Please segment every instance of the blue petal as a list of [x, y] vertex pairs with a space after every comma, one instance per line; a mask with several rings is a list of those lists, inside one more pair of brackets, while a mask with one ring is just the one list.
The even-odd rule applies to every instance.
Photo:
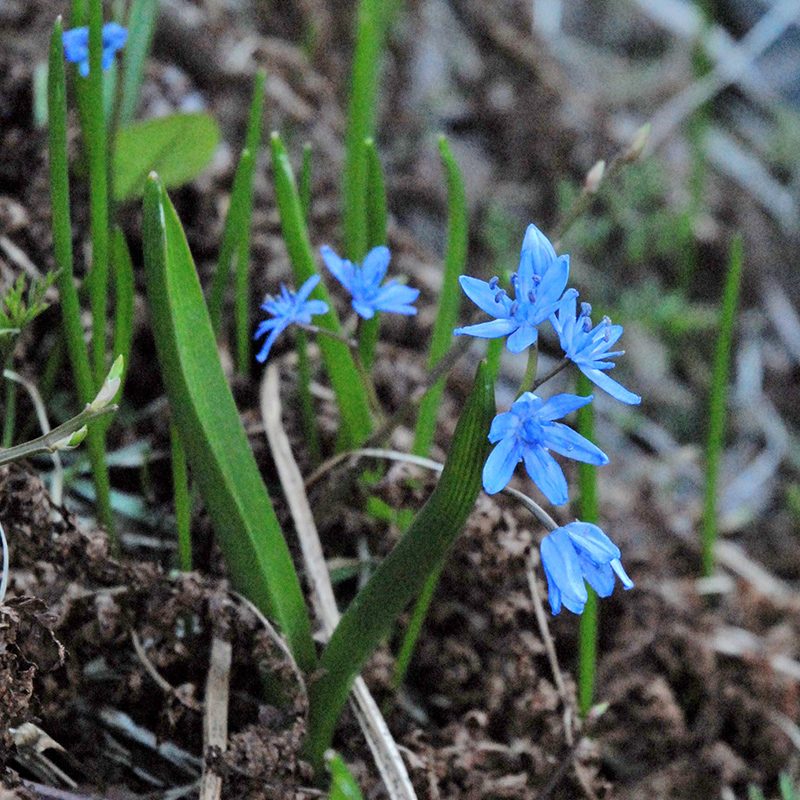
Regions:
[[520, 267], [522, 267], [522, 260], [527, 257], [536, 275], [543, 276], [556, 258], [556, 253], [549, 239], [539, 230], [537, 226], [531, 223], [526, 230], [522, 246]]
[[89, 34], [88, 27], [79, 27], [63, 33], [62, 38], [66, 59], [71, 62], [76, 63], [80, 62], [88, 58], [88, 42]]
[[590, 441], [564, 424], [556, 422], [551, 422], [544, 427], [542, 442], [545, 447], [574, 460], [598, 466], [606, 465], [609, 461], [606, 454]]
[[562, 603], [572, 610], [566, 600], [574, 601], [570, 605], [583, 604], [588, 600], [588, 594], [584, 581], [578, 556], [568, 537], [560, 527], [548, 535], [543, 539], [540, 548], [541, 559], [548, 575], [548, 580], [552, 579], [562, 596]]
[[[550, 267], [544, 275], [536, 293], [537, 297], [537, 306], [543, 307], [559, 303], [566, 288], [569, 276], [569, 256], [565, 255], [558, 258]], [[550, 311], [544, 317], [549, 316]]]
[[580, 370], [593, 383], [619, 401], [631, 405], [637, 405], [641, 403], [641, 397], [628, 390], [601, 370], [585, 367], [578, 365]]
[[568, 394], [558, 394], [548, 399], [541, 408], [538, 414], [540, 419], [550, 421], [560, 419], [572, 412], [588, 404], [593, 399], [592, 395], [584, 397]]
[[497, 338], [505, 336], [514, 331], [519, 326], [516, 321], [509, 319], [498, 319], [454, 329], [454, 335], [469, 335], [481, 338]]
[[376, 310], [407, 315], [415, 315], [418, 310], [411, 305], [416, 301], [420, 293], [418, 289], [393, 281], [379, 289], [373, 304]]
[[538, 332], [536, 327], [525, 322], [520, 325], [508, 338], [506, 345], [510, 352], [517, 353], [522, 352], [536, 342], [538, 337]]
[[120, 49], [125, 45], [128, 35], [128, 31], [122, 26], [114, 22], [109, 22], [104, 25], [102, 29], [102, 41], [104, 50], [109, 49], [112, 53]]
[[488, 494], [495, 494], [505, 488], [511, 479], [516, 466], [520, 459], [520, 447], [515, 437], [509, 437], [500, 441], [494, 448], [488, 457], [483, 469], [482, 477], [484, 489]]
[[354, 267], [350, 261], [339, 257], [329, 246], [323, 245], [320, 250], [324, 262], [328, 269], [341, 284], [352, 294], [354, 281]]
[[101, 67], [103, 71], [109, 70], [114, 62], [114, 51], [112, 50], [103, 49], [102, 54], [101, 63]]
[[296, 302], [299, 304], [305, 302], [311, 293], [318, 284], [320, 280], [320, 275], [316, 274], [308, 278], [299, 289], [296, 295]]
[[261, 322], [254, 333], [254, 339], [259, 339], [266, 333], [274, 328], [278, 325], [284, 323], [284, 320], [277, 318], [271, 318]]
[[600, 527], [594, 524], [580, 521], [575, 521], [564, 526], [564, 530], [577, 549], [584, 552], [591, 561], [596, 564], [608, 564], [614, 559], [619, 559], [621, 555], [620, 550]]
[[362, 263], [361, 268], [365, 285], [379, 286], [385, 276], [390, 260], [390, 252], [388, 248], [384, 246], [379, 246], [374, 248], [367, 254]]
[[271, 348], [277, 338], [285, 329], [287, 325], [279, 325], [272, 330], [260, 352], [256, 356], [257, 361], [263, 363], [267, 358]]
[[579, 553], [579, 559], [583, 575], [585, 579], [596, 592], [599, 596], [604, 598], [610, 596], [613, 592], [615, 581], [614, 572], [609, 564], [596, 565], [583, 555]]
[[542, 492], [553, 505], [564, 505], [568, 500], [568, 489], [566, 480], [562, 470], [553, 457], [543, 448], [535, 446], [525, 448], [523, 455], [526, 469], [530, 477]]
[[84, 60], [80, 61], [79, 66], [79, 74], [84, 78], [88, 77], [89, 71], [89, 62], [88, 57]]
[[309, 300], [304, 305], [304, 312], [310, 316], [314, 316], [328, 313], [329, 308], [326, 302], [319, 300]]
[[470, 300], [482, 310], [493, 317], [509, 317], [512, 300], [505, 295], [500, 294], [500, 301], [496, 301], [497, 289], [491, 289], [489, 283], [469, 276], [463, 275], [459, 277], [459, 282], [464, 292]]
[[519, 425], [519, 416], [510, 412], [506, 412], [496, 415], [492, 422], [488, 438], [490, 442], [494, 443], [507, 436], [513, 434], [516, 429]]
[[354, 298], [352, 302], [352, 306], [353, 308], [359, 316], [365, 319], [372, 319], [374, 315], [375, 310], [371, 304], [362, 301]]
[[548, 590], [548, 598], [551, 608], [552, 613], [554, 616], [559, 614], [562, 606], [561, 597], [561, 593], [544, 562], [544, 559], [542, 559]]
[[634, 584], [624, 569], [619, 559], [614, 559], [610, 562], [610, 566], [620, 579], [625, 590], [629, 590], [633, 588]]

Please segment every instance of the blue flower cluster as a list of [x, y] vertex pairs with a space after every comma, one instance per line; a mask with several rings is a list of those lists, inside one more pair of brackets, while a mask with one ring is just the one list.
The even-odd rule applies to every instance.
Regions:
[[[63, 43], [66, 59], [79, 65], [80, 76], [87, 77], [89, 73], [89, 27], [79, 27], [63, 33]], [[110, 68], [113, 62], [115, 53], [125, 45], [128, 34], [127, 29], [116, 23], [110, 22], [103, 25], [102, 32], [102, 67], [104, 71]]]
[[[538, 342], [538, 326], [549, 320], [558, 336], [565, 358], [574, 363], [590, 381], [619, 401], [638, 405], [642, 399], [606, 374], [615, 366], [613, 359], [625, 351], [611, 351], [623, 333], [622, 325], [614, 325], [607, 317], [593, 326], [590, 305], [582, 302], [577, 314], [578, 291], [567, 287], [569, 276], [569, 255], [557, 256], [549, 239], [532, 223], [526, 230], [518, 269], [511, 277], [512, 298], [495, 277], [489, 282], [463, 275], [458, 279], [465, 294], [493, 320], [455, 329], [454, 334], [491, 338], [507, 337], [508, 350], [518, 354]], [[528, 475], [551, 503], [563, 506], [568, 500], [568, 487], [563, 471], [551, 453], [594, 465], [608, 464], [608, 457], [592, 443], [557, 420], [591, 402], [594, 396], [557, 395], [545, 400], [525, 390], [508, 411], [495, 417], [488, 438], [495, 445], [483, 468], [484, 491], [493, 495], [507, 486], [518, 464], [523, 461]], [[582, 613], [587, 598], [586, 581], [604, 598], [612, 593], [616, 574], [628, 590], [633, 584], [620, 563], [620, 551], [598, 526], [576, 521], [551, 532], [542, 542], [541, 555], [547, 579], [552, 612], [558, 614], [562, 605], [575, 613]]]
[[[371, 319], [376, 312], [388, 312], [414, 316], [418, 311], [413, 305], [419, 294], [419, 290], [407, 286], [394, 279], [383, 285], [390, 259], [390, 251], [384, 246], [375, 247], [366, 256], [361, 265], [355, 265], [347, 259], [342, 259], [327, 245], [320, 248], [323, 261], [334, 276], [351, 295], [351, 304], [355, 312], [363, 319]], [[319, 300], [308, 300], [309, 295], [319, 282], [320, 276], [316, 275], [307, 280], [296, 294], [281, 285], [279, 298], [267, 297], [261, 308], [273, 316], [261, 323], [255, 334], [256, 340], [269, 331], [267, 340], [257, 357], [257, 361], [264, 362], [275, 340], [291, 324], [309, 324], [312, 316], [328, 312], [327, 304]]]

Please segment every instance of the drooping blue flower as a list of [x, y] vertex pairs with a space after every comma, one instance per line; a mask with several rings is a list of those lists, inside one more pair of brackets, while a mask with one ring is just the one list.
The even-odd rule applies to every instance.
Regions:
[[334, 276], [352, 296], [352, 307], [361, 318], [370, 319], [379, 311], [409, 315], [415, 315], [418, 311], [411, 304], [415, 302], [419, 294], [419, 290], [399, 283], [396, 279], [381, 286], [387, 270], [390, 259], [390, 251], [384, 246], [375, 247], [365, 257], [361, 265], [355, 265], [349, 260], [340, 258], [329, 246], [322, 246], [321, 253], [325, 264]]
[[550, 605], [553, 615], [559, 614], [562, 604], [576, 615], [582, 613], [588, 597], [585, 581], [589, 583], [601, 598], [612, 595], [617, 574], [626, 590], [633, 588], [633, 582], [622, 567], [620, 550], [598, 526], [590, 523], [576, 521], [556, 529], [544, 538], [540, 546], [541, 558], [547, 580]]
[[506, 344], [511, 352], [520, 353], [537, 341], [538, 334], [537, 327], [555, 312], [562, 298], [577, 296], [575, 289], [565, 290], [569, 275], [569, 255], [557, 257], [551, 243], [535, 225], [531, 224], [527, 230], [523, 242], [518, 270], [510, 277], [515, 296], [513, 301], [499, 285], [496, 277], [488, 282], [468, 276], [460, 276], [459, 282], [466, 295], [480, 308], [495, 319], [490, 321], [454, 329], [454, 335], [470, 335], [482, 338], [496, 338], [508, 336]]
[[[79, 72], [83, 77], [87, 77], [89, 73], [89, 27], [79, 27], [63, 33], [63, 42], [66, 60], [79, 64]], [[102, 67], [104, 71], [110, 68], [113, 62], [115, 53], [125, 45], [129, 31], [117, 23], [110, 22], [103, 25], [102, 32]]]
[[270, 350], [278, 336], [291, 324], [310, 324], [312, 316], [327, 313], [328, 305], [322, 300], [308, 300], [309, 295], [320, 281], [320, 275], [313, 275], [301, 287], [296, 293], [289, 290], [284, 286], [280, 286], [280, 296], [276, 297], [267, 296], [261, 308], [273, 317], [264, 321], [259, 325], [253, 338], [258, 339], [269, 331], [266, 342], [256, 357], [258, 361], [263, 363], [267, 358]]
[[608, 457], [591, 442], [564, 424], [554, 421], [590, 402], [594, 396], [582, 397], [566, 394], [559, 394], [545, 401], [530, 392], [525, 392], [513, 404], [510, 410], [495, 417], [490, 428], [489, 441], [496, 444], [483, 468], [483, 487], [488, 494], [496, 494], [508, 484], [518, 463], [522, 460], [530, 477], [552, 504], [563, 505], [568, 501], [567, 483], [561, 468], [548, 450], [553, 451], [563, 456], [594, 465], [608, 464]]
[[624, 355], [624, 351], [609, 352], [623, 334], [623, 325], [613, 324], [607, 316], [593, 328], [591, 317], [591, 306], [587, 303], [582, 303], [580, 316], [576, 316], [576, 299], [564, 297], [556, 313], [550, 319], [558, 335], [566, 357], [574, 362], [585, 376], [596, 385], [621, 402], [634, 405], [641, 403], [641, 397], [628, 390], [608, 375], [606, 371], [614, 367], [613, 357]]

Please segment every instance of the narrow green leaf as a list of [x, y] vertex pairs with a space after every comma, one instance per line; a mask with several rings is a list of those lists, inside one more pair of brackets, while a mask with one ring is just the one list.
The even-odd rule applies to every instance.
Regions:
[[364, 141], [372, 136], [375, 123], [375, 114], [386, 22], [382, 0], [360, 0], [358, 4], [356, 39], [345, 142], [346, 153], [343, 180], [343, 199], [345, 254], [352, 262], [360, 262], [366, 253], [367, 243], [366, 195], [367, 162], [363, 145]]
[[738, 232], [731, 242], [729, 260], [721, 311], [720, 324], [713, 369], [709, 406], [709, 424], [706, 457], [706, 481], [703, 518], [703, 542], [702, 561], [704, 575], [710, 576], [715, 568], [715, 547], [717, 535], [717, 489], [720, 457], [723, 446], [730, 355], [743, 266], [743, 238]]
[[[385, 184], [382, 169], [373, 139], [366, 139], [364, 144], [366, 167], [366, 177], [365, 220], [367, 232], [367, 250], [387, 243], [387, 204]], [[360, 321], [359, 346], [359, 355], [366, 371], [371, 374], [377, 343], [379, 337], [381, 314], [377, 311], [370, 320]]]
[[[111, 244], [111, 258], [115, 282], [115, 310], [113, 352], [114, 357], [122, 356], [125, 368], [123, 374], [122, 382], [123, 386], [128, 370], [133, 332], [135, 287], [132, 260], [123, 232], [118, 226], [112, 231]], [[120, 397], [123, 389], [121, 385], [120, 392]]]
[[307, 611], [295, 569], [222, 370], [211, 325], [193, 260], [178, 216], [155, 174], [146, 182], [144, 204], [144, 246], [146, 285], [157, 352], [174, 422], [227, 561], [233, 584], [265, 613], [278, 622], [300, 667], [312, 673], [317, 662]]
[[329, 800], [363, 800], [362, 794], [356, 781], [343, 759], [333, 751], [329, 751], [326, 755], [326, 764], [331, 776], [331, 784]]
[[216, 270], [208, 304], [212, 326], [216, 336], [219, 337], [225, 291], [231, 266], [236, 253], [237, 245], [241, 237], [241, 232], [244, 225], [249, 225], [251, 202], [251, 189], [254, 173], [254, 156], [246, 149], [242, 152], [234, 178], [229, 206]]
[[[343, 425], [344, 445], [355, 447], [366, 439], [373, 430], [368, 396], [347, 344], [323, 335], [318, 337], [318, 342], [341, 413]], [[273, 132], [271, 140], [273, 168], [277, 201], [283, 234], [298, 286], [317, 273], [293, 172], [284, 146], [278, 134]], [[313, 321], [319, 326], [338, 333], [340, 329], [339, 322], [323, 283], [319, 282], [310, 297], [328, 302], [329, 310], [325, 315], [316, 316]]]
[[[448, 236], [443, 283], [429, 354], [428, 369], [432, 369], [450, 347], [457, 319], [461, 296], [458, 278], [465, 268], [468, 243], [468, 217], [464, 185], [460, 170], [445, 138], [441, 137], [439, 141], [440, 154], [447, 178], [449, 207], [448, 222]], [[420, 405], [412, 453], [427, 456], [432, 442], [446, 377], [442, 376], [427, 392]]]
[[439, 483], [400, 541], [378, 568], [344, 613], [321, 657], [319, 679], [310, 686], [309, 696], [310, 714], [306, 748], [312, 764], [319, 768], [354, 679], [410, 601], [419, 597], [430, 575], [438, 571], [450, 547], [462, 529], [481, 489], [481, 474], [489, 449], [488, 433], [495, 411], [493, 388], [485, 363], [481, 363], [455, 432], [452, 444]]
[[125, 125], [133, 119], [138, 103], [140, 87], [143, 79], [145, 64], [151, 45], [158, 9], [158, 0], [132, 0], [128, 17], [128, 36], [124, 52], [124, 72], [122, 80], [122, 95], [120, 107], [120, 122]]
[[301, 173], [300, 190], [300, 198], [302, 214], [308, 229], [309, 225], [309, 215], [311, 199], [311, 189], [312, 165], [311, 161], [312, 151], [312, 145], [308, 142], [303, 146]]
[[107, 371], [106, 356], [106, 331], [107, 323], [109, 239], [107, 137], [103, 100], [102, 35], [103, 18], [101, 0], [89, 0], [89, 76], [85, 79], [87, 87], [87, 112], [85, 133], [89, 164], [92, 265], [88, 280], [92, 318], [92, 371], [95, 390], [101, 386]]
[[[48, 76], [48, 100], [50, 183], [53, 212], [53, 230], [55, 261], [58, 269], [57, 282], [62, 304], [62, 320], [71, 366], [79, 400], [84, 405], [91, 402], [95, 392], [89, 355], [84, 339], [79, 300], [74, 281], [70, 213], [67, 138], [67, 104], [66, 79], [63, 49], [63, 25], [59, 17], [55, 24], [50, 44]], [[114, 549], [116, 544], [110, 498], [110, 483], [105, 458], [105, 440], [101, 425], [92, 425], [89, 431], [87, 446], [97, 491], [98, 516], [107, 529]]]
[[146, 177], [152, 171], [158, 172], [166, 188], [177, 187], [193, 179], [207, 166], [220, 139], [220, 132], [217, 124], [209, 115], [198, 113], [173, 115], [121, 126], [116, 135], [113, 167], [115, 200], [122, 202], [142, 197]]

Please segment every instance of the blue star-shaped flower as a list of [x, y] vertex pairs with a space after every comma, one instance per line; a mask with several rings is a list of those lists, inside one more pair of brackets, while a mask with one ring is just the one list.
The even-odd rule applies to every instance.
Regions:
[[487, 282], [468, 276], [460, 276], [459, 282], [466, 295], [480, 308], [495, 319], [490, 321], [454, 329], [455, 336], [464, 334], [485, 338], [508, 337], [506, 344], [511, 352], [520, 353], [537, 341], [538, 334], [537, 327], [555, 312], [563, 296], [578, 296], [573, 288], [564, 294], [569, 275], [569, 255], [557, 257], [551, 243], [535, 225], [530, 224], [526, 232], [522, 247], [518, 271], [510, 276], [515, 295], [514, 301], [498, 285], [498, 277]]
[[396, 279], [381, 287], [390, 259], [390, 251], [384, 246], [375, 247], [367, 254], [360, 266], [339, 257], [329, 246], [322, 246], [321, 253], [325, 264], [334, 276], [352, 296], [352, 307], [361, 318], [370, 319], [379, 311], [409, 315], [415, 315], [418, 311], [411, 304], [415, 302], [419, 294], [419, 290], [399, 283]]
[[589, 597], [584, 581], [588, 582], [601, 598], [612, 595], [617, 574], [626, 590], [633, 588], [633, 582], [622, 567], [620, 550], [598, 526], [590, 523], [576, 521], [556, 529], [544, 538], [540, 546], [541, 558], [547, 580], [550, 605], [554, 616], [560, 612], [562, 604], [573, 613], [581, 614]]
[[623, 334], [623, 328], [620, 324], [613, 325], [607, 317], [592, 328], [591, 307], [588, 303], [582, 303], [580, 316], [576, 316], [576, 299], [565, 297], [556, 313], [550, 319], [559, 337], [561, 346], [567, 358], [573, 361], [587, 378], [616, 399], [624, 403], [635, 405], [641, 403], [641, 397], [628, 390], [604, 372], [614, 367], [613, 357], [624, 355], [624, 351], [608, 352]]
[[322, 300], [308, 300], [309, 295], [320, 281], [320, 275], [312, 275], [295, 294], [282, 285], [280, 289], [280, 297], [267, 296], [261, 308], [271, 314], [272, 318], [264, 321], [259, 325], [253, 338], [258, 339], [269, 331], [267, 339], [263, 347], [256, 357], [258, 361], [263, 363], [267, 358], [270, 350], [278, 336], [291, 324], [309, 324], [313, 315], [325, 314], [328, 310], [328, 305]]
[[518, 463], [523, 460], [530, 477], [552, 504], [563, 505], [568, 501], [567, 482], [560, 466], [548, 451], [552, 450], [563, 456], [594, 465], [608, 464], [608, 457], [596, 446], [566, 425], [554, 421], [592, 401], [593, 396], [582, 397], [566, 394], [557, 395], [545, 401], [530, 392], [525, 392], [512, 404], [510, 411], [494, 417], [488, 439], [496, 445], [488, 457], [483, 470], [483, 487], [488, 494], [496, 494], [508, 484]]
[[[83, 77], [87, 77], [89, 73], [89, 27], [79, 27], [63, 33], [63, 42], [66, 60], [79, 64], [79, 72]], [[102, 68], [105, 72], [113, 63], [115, 53], [124, 46], [129, 32], [118, 23], [110, 22], [103, 25], [102, 32]]]

